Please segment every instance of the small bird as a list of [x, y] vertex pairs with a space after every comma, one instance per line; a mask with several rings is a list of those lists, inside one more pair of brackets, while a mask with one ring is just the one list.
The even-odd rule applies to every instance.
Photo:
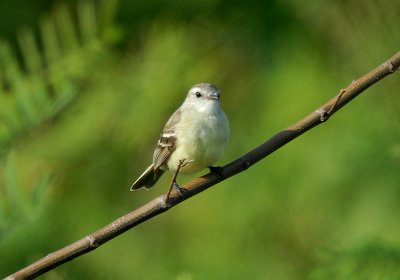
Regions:
[[131, 186], [131, 191], [141, 188], [150, 189], [167, 169], [175, 173], [167, 197], [168, 199], [172, 186], [176, 187], [179, 192], [182, 190], [176, 182], [176, 177], [178, 172], [187, 173], [193, 173], [208, 167], [213, 171], [212, 165], [221, 157], [228, 141], [229, 135], [229, 125], [227, 117], [220, 105], [220, 91], [215, 85], [208, 83], [201, 83], [194, 86], [190, 89], [184, 102], [171, 116], [167, 122], [161, 134], [153, 155], [153, 162]]

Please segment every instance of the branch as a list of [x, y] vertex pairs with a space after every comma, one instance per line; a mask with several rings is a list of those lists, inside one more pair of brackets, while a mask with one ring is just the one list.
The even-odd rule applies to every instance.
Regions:
[[395, 55], [378, 67], [352, 83], [329, 101], [307, 116], [284, 130], [274, 135], [264, 143], [254, 149], [241, 157], [222, 167], [222, 174], [210, 173], [195, 179], [183, 186], [187, 191], [180, 195], [176, 192], [172, 193], [167, 203], [166, 199], [166, 195], [159, 196], [141, 207], [117, 219], [110, 224], [91, 234], [67, 246], [52, 253], [7, 277], [8, 280], [26, 278], [32, 278], [40, 275], [77, 257], [95, 249], [113, 238], [155, 216], [167, 211], [174, 206], [191, 197], [224, 180], [232, 176], [245, 170], [281, 147], [312, 128], [328, 120], [334, 113], [368, 88], [380, 80], [389, 75], [399, 68], [400, 64], [400, 52], [397, 52]]

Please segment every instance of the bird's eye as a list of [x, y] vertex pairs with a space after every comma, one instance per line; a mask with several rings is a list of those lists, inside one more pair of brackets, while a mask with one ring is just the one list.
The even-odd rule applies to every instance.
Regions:
[[196, 92], [195, 94], [197, 98], [199, 98], [203, 95], [199, 92]]

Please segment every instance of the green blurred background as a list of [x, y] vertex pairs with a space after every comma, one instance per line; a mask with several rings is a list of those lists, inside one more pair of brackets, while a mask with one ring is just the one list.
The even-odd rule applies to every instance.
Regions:
[[[307, 2], [294, 0], [254, 1], [201, 0], [193, 1], [67, 1], [21, 1], [1, 0], [0, 8], [0, 276], [5, 276], [58, 249], [90, 233], [166, 191], [171, 174], [164, 175], [156, 187], [150, 191], [129, 192], [130, 185], [150, 162], [158, 135], [168, 117], [181, 103], [188, 89], [195, 83], [206, 81], [214, 83], [222, 89], [222, 105], [230, 120], [231, 139], [221, 165], [238, 157], [318, 107], [351, 82], [399, 51], [400, 41], [399, 22], [400, 2], [391, 0], [342, 1], [326, 0]], [[398, 72], [382, 81], [340, 111], [327, 123], [310, 131], [245, 172], [233, 177], [163, 214], [127, 232], [96, 250], [45, 274], [42, 279], [400, 279], [400, 80]], [[181, 184], [190, 180], [195, 176], [180, 176]]]

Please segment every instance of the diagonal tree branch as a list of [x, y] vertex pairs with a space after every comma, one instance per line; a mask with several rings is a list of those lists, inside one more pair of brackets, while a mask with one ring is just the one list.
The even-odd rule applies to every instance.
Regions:
[[141, 207], [117, 219], [110, 224], [91, 234], [67, 246], [52, 253], [7, 277], [7, 280], [31, 278], [38, 276], [77, 257], [95, 249], [110, 240], [126, 231], [147, 220], [166, 211], [185, 200], [230, 177], [245, 170], [257, 162], [310, 129], [326, 121], [338, 110], [375, 83], [394, 72], [400, 67], [400, 52], [397, 52], [394, 56], [367, 74], [352, 83], [329, 101], [296, 123], [276, 134], [262, 144], [241, 157], [222, 167], [221, 175], [213, 172], [195, 179], [184, 186], [187, 191], [180, 196], [175, 192], [171, 194], [170, 199], [166, 202], [166, 195], [159, 196]]

